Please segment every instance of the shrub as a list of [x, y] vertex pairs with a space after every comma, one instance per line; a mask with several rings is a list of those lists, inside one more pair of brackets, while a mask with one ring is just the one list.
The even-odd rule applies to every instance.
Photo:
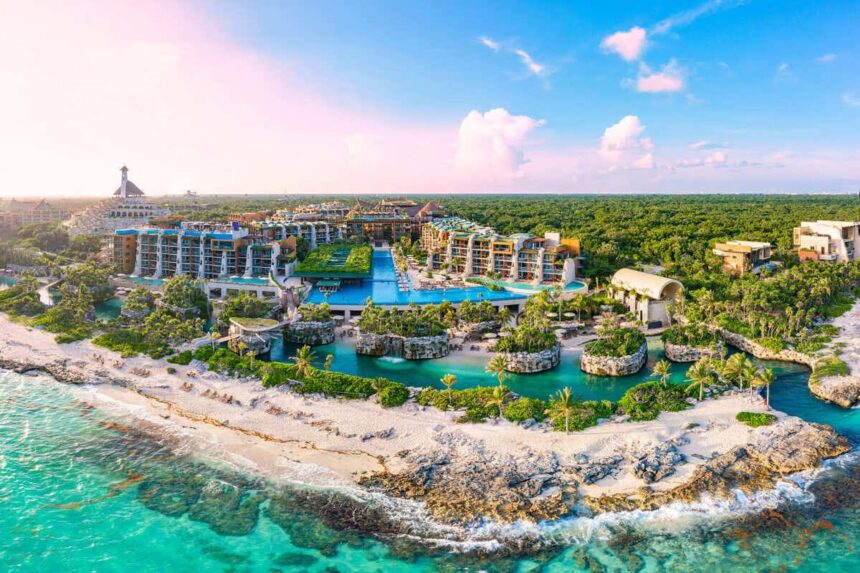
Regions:
[[779, 352], [787, 348], [787, 343], [783, 339], [776, 337], [764, 337], [756, 340], [756, 342], [768, 350], [772, 352]]
[[534, 326], [522, 324], [510, 332], [510, 335], [499, 340], [496, 347], [497, 351], [510, 353], [517, 352], [524, 352], [533, 353], [551, 349], [559, 343], [553, 333]]
[[653, 381], [639, 384], [629, 389], [618, 402], [618, 410], [629, 416], [632, 421], [644, 421], [656, 419], [662, 411], [680, 411], [686, 409], [690, 406], [686, 401], [686, 391], [684, 386]]
[[668, 328], [661, 336], [661, 340], [665, 343], [688, 346], [699, 347], [707, 347], [718, 342], [718, 338], [703, 325], [691, 325], [683, 326], [678, 325]]
[[[372, 257], [372, 247], [368, 245], [357, 245], [340, 244], [336, 245], [325, 245], [318, 247], [299, 263], [296, 270], [300, 277], [302, 273], [314, 274], [325, 273], [331, 276], [366, 275], [370, 273]], [[345, 258], [340, 255], [346, 254]]]
[[522, 397], [508, 403], [504, 410], [504, 417], [511, 422], [521, 422], [532, 419], [538, 422], [543, 421], [546, 417], [547, 401], [535, 398]]
[[384, 310], [370, 303], [362, 310], [359, 327], [363, 331], [379, 334], [394, 334], [406, 337], [435, 336], [446, 332], [447, 328], [445, 324], [438, 319], [438, 308], [430, 306], [424, 308], [412, 307], [407, 310], [400, 311], [396, 310]]
[[215, 351], [215, 347], [208, 345], [197, 348], [193, 353], [193, 358], [197, 360], [203, 361], [207, 361]]
[[737, 420], [744, 423], [753, 428], [757, 428], [763, 426], [768, 426], [774, 423], [777, 418], [775, 415], [766, 413], [741, 412], [736, 415]]
[[[461, 390], [452, 390], [450, 394], [451, 408], [456, 409], [466, 408], [466, 415], [457, 422], [480, 422], [497, 415], [498, 411], [496, 407], [488, 406], [492, 398], [494, 387], [478, 387]], [[415, 398], [416, 403], [426, 406], [431, 405], [442, 411], [448, 408], [449, 394], [447, 390], [440, 390], [433, 388], [423, 388]]]
[[844, 361], [836, 357], [830, 357], [825, 359], [818, 361], [815, 366], [813, 374], [813, 378], [816, 380], [826, 377], [833, 376], [846, 376], [850, 374], [850, 368]]
[[238, 294], [230, 297], [225, 301], [221, 312], [218, 317], [218, 322], [222, 324], [228, 324], [230, 318], [236, 317], [251, 318], [263, 318], [268, 316], [273, 310], [273, 304], [267, 300], [261, 299], [250, 292], [242, 292]]
[[[617, 406], [612, 402], [608, 400], [601, 401], [586, 401], [579, 403], [570, 417], [570, 423], [569, 427], [571, 431], [581, 431], [589, 427], [596, 425], [598, 420], [612, 416]], [[559, 418], [553, 424], [553, 429], [557, 431], [565, 431], [565, 422], [563, 418]]]
[[302, 321], [311, 322], [326, 322], [331, 319], [331, 315], [329, 305], [325, 302], [319, 305], [315, 305], [310, 303], [302, 304], [298, 310]]
[[193, 358], [193, 353], [189, 350], [185, 350], [168, 358], [167, 362], [174, 364], [183, 365], [188, 365]]
[[169, 374], [176, 374], [177, 370], [175, 367], [167, 367], [165, 371]]
[[382, 388], [378, 393], [378, 401], [383, 407], [387, 408], [399, 406], [405, 403], [409, 396], [409, 392], [404, 384], [393, 382], [392, 383]]
[[118, 329], [103, 334], [94, 338], [92, 342], [96, 345], [115, 351], [120, 352], [124, 358], [133, 357], [140, 353], [146, 354], [154, 358], [160, 358], [166, 355], [170, 352], [170, 348], [162, 341], [154, 341], [146, 338], [141, 331], [133, 329]]
[[635, 354], [646, 341], [645, 336], [638, 329], [632, 328], [616, 328], [611, 330], [602, 337], [586, 345], [587, 352], [591, 355], [596, 356], [618, 357]]

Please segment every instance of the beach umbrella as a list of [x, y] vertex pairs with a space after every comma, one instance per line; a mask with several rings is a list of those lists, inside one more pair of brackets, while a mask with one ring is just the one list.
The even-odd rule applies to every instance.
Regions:
[[485, 333], [483, 336], [483, 338], [487, 340], [494, 339], [498, 336], [494, 333], [490, 332], [491, 333]]
[[566, 312], [565, 311], [564, 316], [568, 318], [573, 318], [577, 316], [576, 313], [572, 312]]

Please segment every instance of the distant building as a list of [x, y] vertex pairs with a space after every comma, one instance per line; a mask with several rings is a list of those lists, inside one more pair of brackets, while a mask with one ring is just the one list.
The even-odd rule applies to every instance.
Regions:
[[580, 242], [576, 239], [562, 239], [558, 233], [546, 233], [544, 237], [523, 233], [506, 236], [500, 235], [490, 228], [456, 217], [448, 217], [431, 221], [422, 225], [421, 236], [422, 247], [428, 254], [427, 264], [429, 268], [463, 276], [482, 276], [508, 282], [524, 281], [539, 284], [553, 283], [568, 284], [576, 278], [580, 259]]
[[802, 222], [800, 226], [793, 229], [793, 242], [801, 260], [814, 260], [844, 262], [860, 260], [860, 222], [830, 221], [819, 220], [814, 222]]
[[21, 219], [20, 214], [6, 211], [2, 211], [0, 214], [0, 231], [7, 232], [13, 231], [19, 228], [21, 223]]
[[771, 243], [737, 240], [732, 240], [724, 243], [716, 243], [713, 253], [722, 258], [723, 264], [723, 270], [735, 276], [740, 276], [748, 272], [758, 274], [764, 269], [774, 268], [770, 261], [772, 254], [772, 247]]
[[650, 327], [666, 326], [670, 324], [670, 309], [679, 299], [683, 290], [683, 285], [676, 280], [631, 269], [625, 268], [614, 273], [611, 284], [615, 299], [621, 301], [636, 318]]
[[69, 227], [70, 234], [110, 235], [117, 230], [148, 225], [151, 218], [164, 217], [170, 214], [169, 210], [149, 203], [143, 191], [127, 178], [128, 168], [124, 166], [121, 170], [121, 183], [110, 198], [73, 215]]
[[20, 225], [43, 224], [58, 224], [69, 218], [69, 211], [65, 209], [53, 205], [44, 199], [36, 202], [24, 202], [13, 200], [9, 203], [8, 212], [17, 216]]

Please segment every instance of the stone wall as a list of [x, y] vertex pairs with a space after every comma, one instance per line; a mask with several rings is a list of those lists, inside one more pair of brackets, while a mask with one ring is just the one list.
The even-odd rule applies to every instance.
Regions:
[[549, 370], [559, 365], [560, 361], [560, 344], [556, 343], [555, 347], [551, 349], [533, 353], [523, 352], [501, 353], [505, 360], [505, 370], [518, 373], [535, 373]]
[[376, 356], [392, 355], [402, 357], [406, 359], [413, 360], [440, 358], [448, 355], [449, 351], [447, 332], [437, 336], [417, 337], [404, 337], [392, 334], [378, 334], [357, 330], [355, 341], [355, 349], [357, 354]]
[[120, 315], [125, 319], [129, 321], [135, 322], [139, 322], [144, 320], [152, 311], [151, 309], [147, 308], [136, 310], [130, 309], [124, 306], [120, 309]]
[[816, 362], [816, 358], [792, 349], [787, 349], [776, 352], [768, 349], [754, 341], [750, 340], [739, 334], [733, 333], [720, 328], [714, 328], [718, 332], [727, 343], [762, 360], [771, 360], [786, 361], [798, 363], [814, 368]]
[[482, 335], [485, 333], [498, 331], [500, 326], [498, 321], [483, 321], [485, 322], [471, 323], [461, 322], [457, 327], [456, 335], [463, 338], [466, 340], [476, 340], [481, 339]]
[[675, 344], [664, 342], [664, 351], [667, 359], [673, 362], [695, 362], [702, 358], [723, 358], [726, 353], [725, 346], [719, 341], [715, 347], [705, 346], [691, 346]]
[[315, 321], [295, 321], [288, 324], [284, 327], [284, 339], [289, 342], [299, 344], [312, 346], [330, 344], [334, 342], [335, 338], [335, 324], [333, 320], [323, 322]]
[[647, 343], [643, 343], [639, 350], [636, 353], [619, 357], [597, 356], [590, 355], [586, 349], [582, 354], [580, 360], [580, 369], [587, 373], [605, 376], [623, 376], [633, 374], [639, 371], [645, 364], [647, 360]]

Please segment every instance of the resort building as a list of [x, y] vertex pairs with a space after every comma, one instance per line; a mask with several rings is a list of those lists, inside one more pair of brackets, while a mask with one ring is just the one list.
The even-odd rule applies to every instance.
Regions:
[[128, 179], [128, 168], [124, 166], [121, 169], [121, 179], [120, 186], [116, 189], [111, 197], [73, 215], [69, 225], [70, 234], [86, 234], [109, 235], [118, 230], [148, 225], [152, 218], [168, 216], [170, 211], [152, 204], [148, 202], [143, 191]]
[[615, 272], [611, 281], [611, 290], [613, 298], [622, 302], [632, 314], [650, 328], [659, 328], [671, 324], [670, 310], [672, 305], [679, 300], [683, 290], [682, 284], [676, 280], [631, 269], [625, 268]]
[[845, 262], [860, 260], [860, 222], [828, 221], [820, 220], [813, 222], [802, 222], [800, 226], [793, 229], [793, 242], [801, 261], [810, 260]]
[[224, 296], [234, 290], [248, 290], [257, 292], [258, 296], [278, 295], [278, 284], [293, 273], [296, 260], [296, 237], [287, 233], [285, 224], [262, 231], [261, 227], [244, 228], [235, 223], [230, 225], [196, 222], [182, 222], [173, 227], [149, 227], [117, 230], [112, 237], [111, 248], [112, 261], [122, 273], [130, 276], [132, 281], [144, 279], [147, 284], [157, 284], [163, 279], [180, 274], [185, 274], [205, 282], [207, 292], [212, 296]]
[[734, 240], [723, 243], [716, 243], [713, 252], [723, 260], [723, 270], [735, 276], [740, 276], [748, 272], [759, 274], [762, 270], [775, 268], [770, 261], [772, 254], [772, 244], [765, 242]]
[[490, 228], [456, 217], [448, 217], [430, 221], [422, 227], [421, 237], [422, 247], [428, 254], [427, 264], [428, 268], [466, 277], [477, 276], [504, 282], [528, 282], [534, 284], [568, 284], [577, 277], [580, 258], [580, 242], [576, 239], [562, 239], [558, 233], [547, 233], [542, 237], [523, 233], [506, 236], [500, 235]]
[[17, 201], [13, 199], [9, 204], [8, 211], [11, 217], [17, 220], [17, 224], [21, 226], [35, 224], [59, 224], [68, 218], [70, 214], [68, 210], [54, 205], [43, 199], [37, 202]]

